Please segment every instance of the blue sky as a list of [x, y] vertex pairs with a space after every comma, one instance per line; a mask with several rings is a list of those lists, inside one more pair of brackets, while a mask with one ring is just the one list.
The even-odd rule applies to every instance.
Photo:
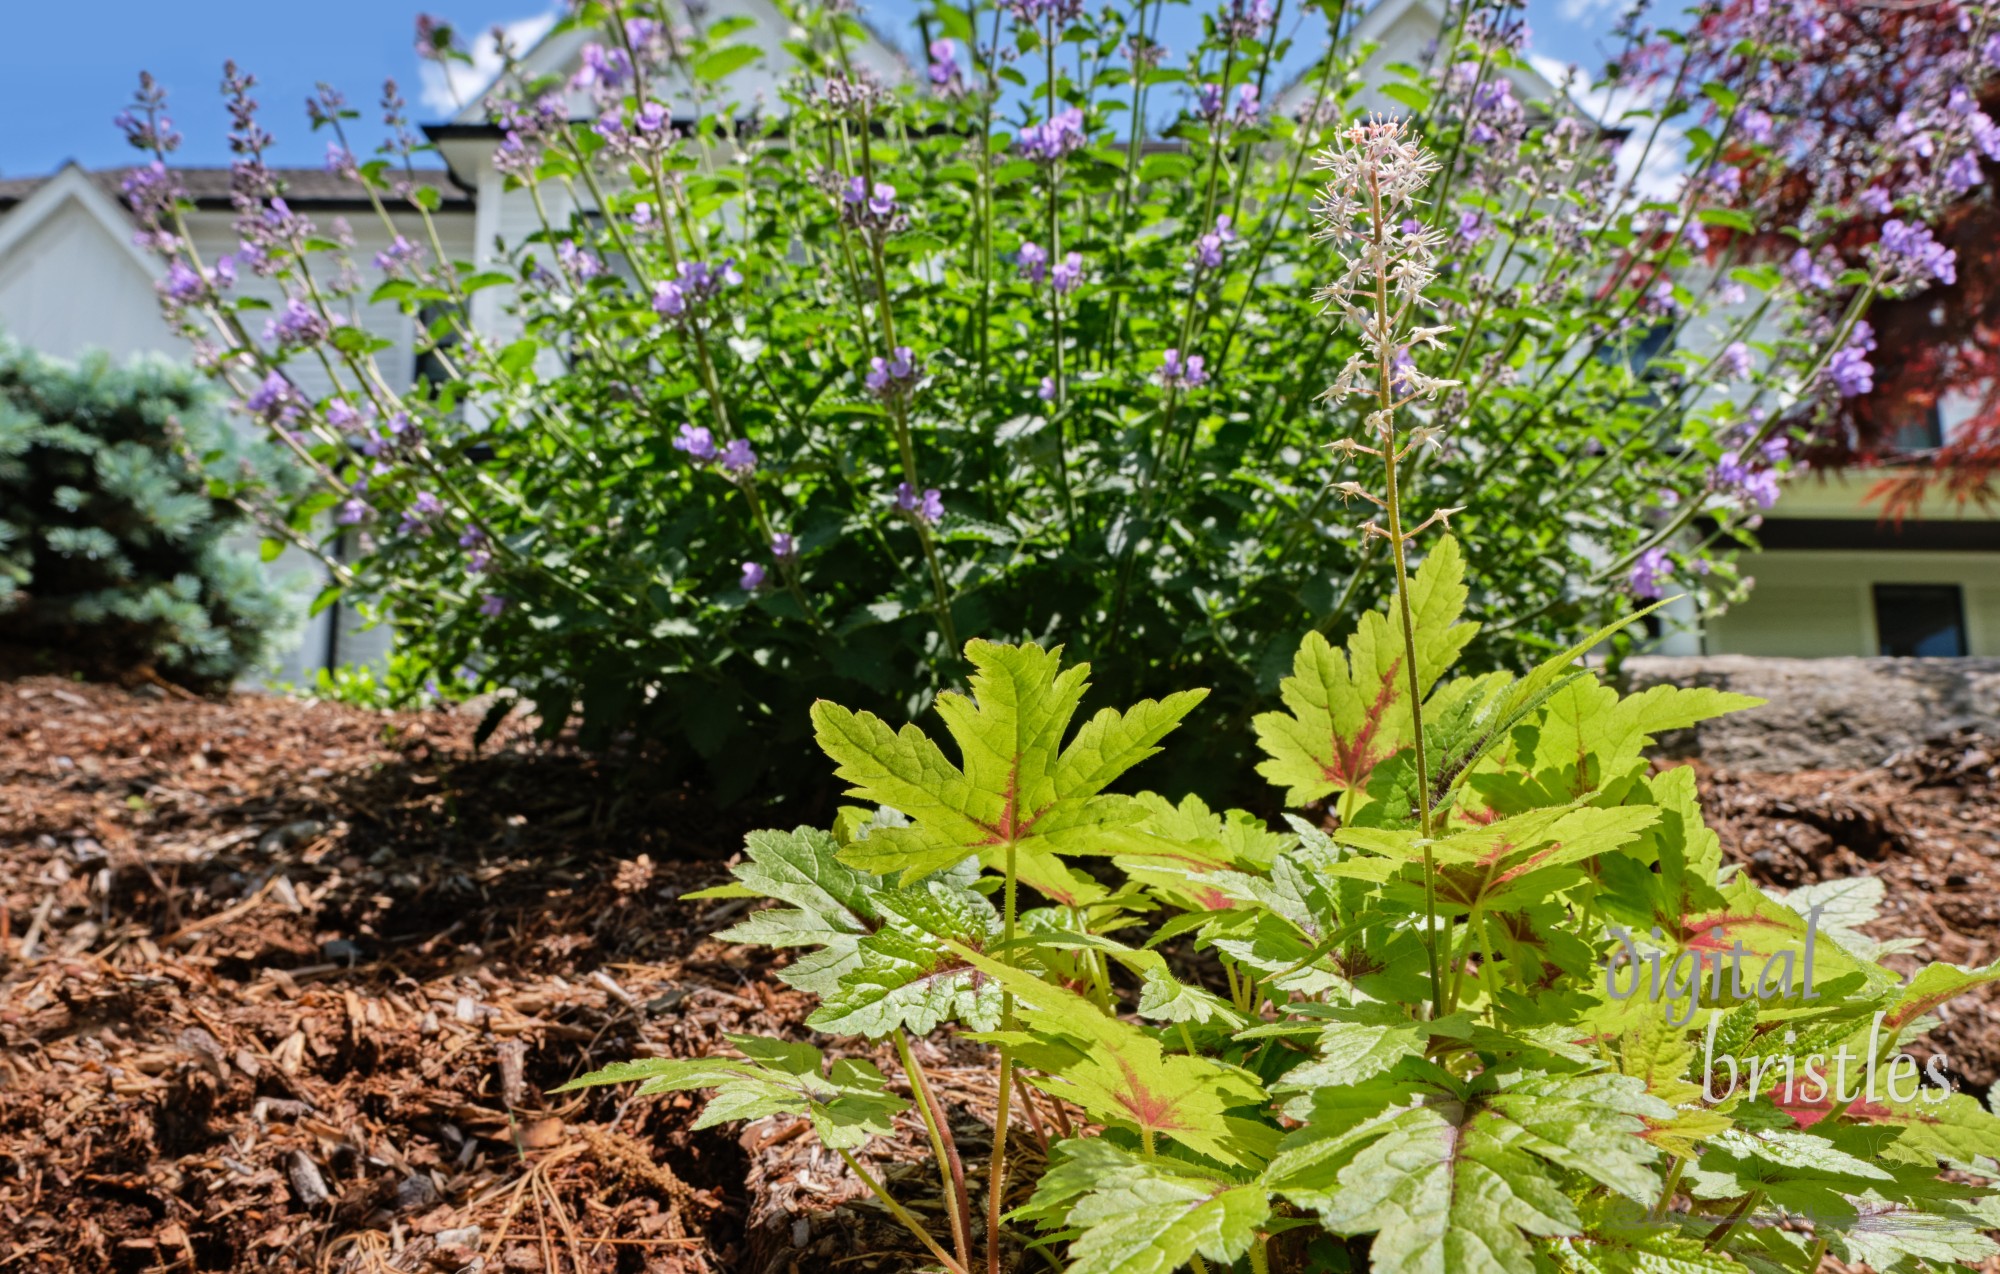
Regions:
[[[317, 80], [330, 81], [363, 106], [372, 105], [385, 76], [399, 79], [419, 122], [449, 114], [449, 96], [431, 68], [420, 68], [412, 47], [412, 22], [423, 0], [344, 0], [337, 10], [296, 0], [149, 0], [96, 0], [85, 9], [57, 0], [17, 0], [5, 20], [0, 48], [0, 177], [49, 173], [71, 158], [93, 168], [124, 164], [131, 157], [110, 120], [128, 100], [140, 69], [151, 69], [171, 92], [173, 119], [186, 138], [180, 159], [187, 164], [225, 164], [227, 119], [216, 90], [223, 60], [232, 56], [260, 78], [266, 128], [279, 139], [274, 158], [283, 164], [312, 165], [324, 158], [325, 139], [309, 133], [302, 106]], [[1529, 0], [1535, 52], [1592, 67], [1601, 59], [1602, 32], [1612, 19], [1611, 0]], [[476, 33], [503, 22], [527, 34], [544, 27], [556, 5], [535, 0], [430, 0], [429, 10]], [[887, 31], [907, 31], [918, 0], [875, 0], [870, 6], [876, 24]], [[1170, 25], [1162, 37], [1170, 49], [1184, 48], [1191, 41]]]

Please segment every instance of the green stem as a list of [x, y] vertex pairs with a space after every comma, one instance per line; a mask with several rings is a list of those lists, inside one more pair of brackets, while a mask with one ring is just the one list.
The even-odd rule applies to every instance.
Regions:
[[882, 1184], [859, 1163], [849, 1151], [835, 1146], [836, 1152], [849, 1168], [907, 1230], [914, 1236], [953, 1274], [968, 1274], [967, 1269], [946, 1252], [909, 1212], [888, 1193]]
[[953, 1230], [954, 1242], [960, 1262], [969, 1267], [972, 1260], [969, 1198], [966, 1189], [963, 1168], [955, 1144], [951, 1142], [948, 1124], [926, 1076], [914, 1056], [905, 1031], [896, 1029], [893, 1038], [900, 1062], [908, 1079], [937, 1162], [947, 1211]]

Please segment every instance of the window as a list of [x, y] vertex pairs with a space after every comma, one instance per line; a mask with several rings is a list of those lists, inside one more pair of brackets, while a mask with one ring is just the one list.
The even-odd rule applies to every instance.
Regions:
[[1962, 593], [1958, 585], [1923, 585], [1877, 584], [1872, 588], [1880, 655], [1888, 657], [1959, 657], [1967, 654]]
[[1894, 452], [1934, 451], [1943, 445], [1943, 423], [1939, 406], [1935, 403], [1919, 409], [1920, 413], [1896, 430], [1891, 439], [1890, 446]]

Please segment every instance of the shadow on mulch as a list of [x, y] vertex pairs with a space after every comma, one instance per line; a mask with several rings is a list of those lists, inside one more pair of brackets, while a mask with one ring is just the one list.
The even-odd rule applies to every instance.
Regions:
[[[685, 904], [680, 895], [719, 880], [745, 829], [777, 821], [770, 812], [719, 810], [636, 761], [538, 744], [511, 726], [474, 754], [475, 716], [371, 713], [256, 694], [212, 699], [33, 678], [0, 685], [0, 1270], [459, 1269], [477, 1256], [489, 1270], [721, 1271], [792, 1268], [905, 1269], [901, 1248], [843, 1166], [779, 1123], [695, 1132], [690, 1095], [636, 1101], [617, 1089], [552, 1099], [546, 1090], [613, 1059], [710, 1054], [733, 1032], [798, 1033], [808, 1007], [743, 952], [706, 939], [739, 904]], [[874, 1170], [907, 1185], [920, 1129], [881, 1148]], [[943, 1088], [954, 1089], [952, 1059], [939, 1056]]]

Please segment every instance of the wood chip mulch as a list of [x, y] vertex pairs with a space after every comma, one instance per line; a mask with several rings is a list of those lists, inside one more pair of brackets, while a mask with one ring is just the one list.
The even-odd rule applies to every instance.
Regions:
[[[506, 1271], [523, 1273], [913, 1270], [922, 1256], [844, 1166], [788, 1120], [697, 1130], [691, 1095], [634, 1100], [620, 1089], [550, 1097], [549, 1088], [620, 1057], [704, 1055], [746, 1030], [806, 1037], [804, 1000], [769, 978], [758, 956], [707, 939], [745, 904], [681, 901], [681, 894], [718, 882], [746, 827], [630, 763], [539, 742], [512, 726], [474, 752], [475, 713], [375, 713], [250, 693], [214, 700], [33, 677], [0, 683], [0, 1271]], [[1784, 887], [1867, 870], [1886, 878], [1890, 908], [1880, 931], [1924, 938], [1922, 956], [1973, 964], [2000, 956], [2000, 747], [1962, 737], [1865, 773], [1770, 776], [1704, 772], [1703, 789], [1730, 853], [1761, 878]], [[978, 1200], [993, 1114], [990, 1071], [979, 1047], [958, 1042], [925, 1054], [952, 1122]], [[2000, 1001], [1982, 995], [1951, 1011], [1937, 1039], [1972, 1092], [2000, 1079]], [[921, 1127], [910, 1118], [862, 1160], [913, 1210], [946, 1229]], [[1027, 1128], [1016, 1161], [1037, 1152]]]

